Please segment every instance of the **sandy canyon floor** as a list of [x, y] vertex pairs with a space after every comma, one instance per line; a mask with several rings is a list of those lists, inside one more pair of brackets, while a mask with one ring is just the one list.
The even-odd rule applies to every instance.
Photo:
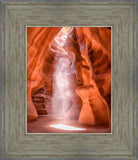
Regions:
[[67, 120], [57, 116], [49, 115], [42, 115], [38, 117], [38, 120], [30, 122], [27, 123], [27, 133], [111, 133], [109, 126], [104, 126], [106, 125], [100, 126], [92, 126], [82, 125], [77, 122], [78, 121], [72, 120]]

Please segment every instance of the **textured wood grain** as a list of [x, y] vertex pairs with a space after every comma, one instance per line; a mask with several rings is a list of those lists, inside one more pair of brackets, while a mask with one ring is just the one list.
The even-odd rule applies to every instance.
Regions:
[[[79, 158], [83, 159], [92, 158], [136, 158], [136, 78], [136, 2], [11, 2], [2, 1], [2, 6], [2, 104], [2, 111], [1, 115], [2, 119], [2, 153], [4, 158], [55, 158], [63, 159], [68, 158], [75, 159]], [[26, 134], [26, 121], [27, 117], [26, 113], [27, 109], [26, 89], [27, 79], [27, 70], [26, 65], [27, 61], [26, 57], [26, 26], [112, 26], [112, 95], [112, 134], [92, 134], [88, 133], [70, 134], [66, 133], [58, 134], [57, 133], [51, 134]]]

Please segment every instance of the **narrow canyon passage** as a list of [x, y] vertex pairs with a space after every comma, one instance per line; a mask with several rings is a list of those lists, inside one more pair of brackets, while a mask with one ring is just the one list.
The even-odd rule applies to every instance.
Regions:
[[67, 132], [72, 133], [111, 133], [111, 29], [106, 27], [28, 27], [27, 32], [27, 133], [65, 133]]

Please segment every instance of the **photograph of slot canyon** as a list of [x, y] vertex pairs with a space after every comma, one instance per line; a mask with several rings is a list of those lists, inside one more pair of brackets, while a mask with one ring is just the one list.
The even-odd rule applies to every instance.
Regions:
[[27, 99], [27, 133], [111, 133], [111, 27], [27, 27]]

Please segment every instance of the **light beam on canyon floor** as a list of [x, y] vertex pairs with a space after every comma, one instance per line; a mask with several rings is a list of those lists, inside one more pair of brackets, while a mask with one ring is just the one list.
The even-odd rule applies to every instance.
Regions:
[[76, 131], [87, 130], [84, 128], [80, 128], [67, 125], [63, 124], [56, 124], [54, 125], [50, 125], [50, 127], [55, 127], [53, 128], [59, 129], [71, 131]]

